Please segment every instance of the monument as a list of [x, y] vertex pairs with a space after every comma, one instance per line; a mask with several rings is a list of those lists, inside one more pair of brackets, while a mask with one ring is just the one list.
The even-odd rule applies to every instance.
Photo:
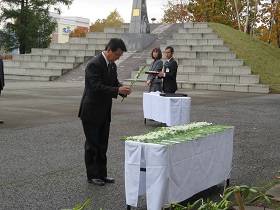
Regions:
[[147, 7], [146, 0], [133, 0], [130, 25], [129, 32], [128, 34], [123, 34], [122, 38], [126, 44], [128, 51], [141, 51], [144, 49], [152, 42], [158, 37], [154, 34], [150, 34], [150, 26], [148, 18]]
[[129, 33], [144, 33], [142, 34], [150, 33], [150, 28], [147, 11], [146, 0], [134, 0], [133, 3], [132, 9], [131, 20], [130, 24]]

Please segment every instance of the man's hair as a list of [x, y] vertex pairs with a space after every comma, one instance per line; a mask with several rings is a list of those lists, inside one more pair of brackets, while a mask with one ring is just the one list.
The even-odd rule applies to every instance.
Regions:
[[162, 57], [162, 52], [160, 48], [154, 48], [151, 52], [151, 56], [154, 60], [155, 59], [153, 55], [153, 52], [158, 52], [158, 55], [157, 59], [161, 59]]
[[173, 47], [169, 46], [168, 45], [165, 49], [165, 50], [170, 49], [170, 52], [173, 53], [174, 51]]
[[124, 41], [121, 39], [115, 38], [114, 38], [110, 39], [110, 40], [106, 46], [105, 49], [106, 51], [109, 47], [114, 53], [117, 49], [121, 49], [121, 50], [126, 52], [127, 51]]

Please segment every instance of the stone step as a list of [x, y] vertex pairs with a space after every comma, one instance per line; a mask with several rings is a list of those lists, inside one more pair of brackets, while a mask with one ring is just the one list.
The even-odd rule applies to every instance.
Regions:
[[[177, 81], [178, 89], [177, 93], [178, 92], [180, 92], [180, 89], [188, 89], [203, 90], [207, 90], [228, 91], [239, 92], [258, 93], [269, 93], [269, 86], [265, 85], [257, 84], [244, 84], [224, 83], [217, 83], [199, 82], [195, 82]], [[146, 81], [144, 80], [137, 80], [134, 84], [134, 86], [146, 86]], [[123, 85], [130, 85], [132, 80], [133, 79], [127, 79], [123, 81]], [[148, 86], [147, 89], [148, 91]]]
[[222, 45], [224, 44], [224, 40], [220, 38], [217, 38], [213, 39], [177, 39], [167, 40], [166, 45], [172, 45], [170, 46], [177, 45], [208, 45]]
[[129, 33], [129, 28], [104, 28], [104, 33], [117, 33], [121, 34], [125, 33]]
[[76, 63], [68, 62], [69, 63], [63, 62], [51, 62], [35, 61], [31, 62], [23, 61], [5, 60], [4, 64], [6, 69], [6, 67], [9, 67], [21, 69], [24, 68], [33, 68], [50, 69], [72, 69], [80, 63]]
[[[180, 73], [198, 73], [205, 74], [203, 73], [210, 74], [216, 74], [235, 75], [250, 75], [251, 73], [251, 67], [249, 66], [205, 66], [188, 66], [178, 65], [178, 69], [177, 72]], [[132, 78], [136, 75], [137, 71], [133, 71], [131, 75]], [[150, 65], [146, 65], [147, 72], [150, 67]], [[144, 67], [142, 64], [140, 67], [139, 65], [139, 70], [143, 68]]]
[[88, 49], [88, 44], [79, 44], [63, 43], [51, 43], [50, 45], [50, 49], [54, 49], [58, 50], [56, 49], [60, 50], [62, 49], [69, 50], [84, 50]]
[[43, 76], [60, 76], [63, 74], [64, 74], [70, 70], [71, 69], [62, 69], [38, 68], [19, 68], [9, 67], [5, 67], [5, 74], [12, 75], [27, 75], [34, 76], [38, 75]]
[[50, 81], [54, 80], [59, 77], [57, 76], [49, 76], [35, 75], [37, 76], [31, 75], [18, 75], [20, 74], [15, 75], [5, 74], [5, 79], [10, 80], [18, 80], [35, 81]]
[[215, 74], [234, 75], [250, 75], [251, 73], [251, 67], [249, 66], [185, 66], [179, 65], [178, 68], [178, 73], [191, 73], [211, 74]]
[[224, 66], [222, 67], [231, 66], [243, 66], [243, 60], [241, 59], [192, 59], [182, 58], [178, 58], [177, 61], [178, 65], [189, 66]]
[[70, 37], [68, 44], [72, 45], [72, 47], [74, 47], [81, 44], [82, 45], [98, 44], [102, 44], [104, 46], [107, 44], [110, 39], [106, 38], [90, 38], [84, 37], [86, 38], [80, 38]]
[[201, 27], [203, 28], [180, 28], [178, 29], [178, 33], [213, 33], [213, 29], [211, 28], [204, 27], [206, 28]]
[[[175, 60], [177, 60], [178, 65], [187, 66], [217, 66], [228, 67], [239, 66], [243, 66], [244, 61], [241, 59], [222, 59], [224, 58], [218, 59], [220, 58], [215, 59], [211, 59], [195, 58], [180, 58], [174, 57]], [[151, 58], [146, 58], [146, 63], [149, 64], [154, 60]]]
[[177, 76], [178, 79], [182, 81], [191, 82], [199, 82], [218, 83], [225, 83], [244, 84], [258, 84], [259, 82], [259, 76], [257, 75], [230, 75], [216, 74], [218, 75], [213, 74], [209, 74], [203, 73], [205, 74], [195, 73], [178, 73]]
[[88, 57], [92, 57], [100, 50], [75, 50], [59, 49], [41, 48], [32, 48], [31, 53], [33, 55], [51, 55], [72, 56], [81, 57], [85, 57], [85, 59]]
[[[206, 82], [211, 83], [209, 82], [216, 83], [227, 83], [246, 84], [258, 84], [259, 82], [259, 76], [257, 75], [242, 75], [222, 74], [200, 73], [186, 72], [185, 72], [177, 72], [177, 80], [180, 79], [178, 80], [189, 82]], [[147, 78], [147, 74], [144, 74], [140, 75], [139, 79], [146, 80]], [[131, 78], [135, 78], [135, 75], [138, 73], [134, 70], [131, 74]]]
[[200, 52], [198, 51], [194, 52], [190, 52], [176, 51], [176, 58], [181, 58], [198, 59], [213, 59], [217, 58], [224, 59], [235, 59], [236, 57], [236, 53], [232, 51], [224, 52]]
[[13, 56], [13, 60], [16, 61], [28, 61], [26, 62], [35, 61], [53, 62], [66, 62], [77, 63], [81, 63], [85, 61], [84, 57], [69, 56], [53, 55], [48, 55], [30, 54], [16, 54], [14, 55]]
[[[230, 49], [228, 45], [179, 45], [175, 44], [171, 46], [174, 48], [174, 56], [176, 56], [176, 52], [178, 51], [182, 51], [191, 52], [189, 51], [198, 52], [226, 52], [230, 51]], [[165, 49], [167, 45], [160, 45], [160, 49], [164, 52]]]
[[183, 28], [208, 28], [208, 23], [206, 22], [188, 22], [183, 24]]
[[[108, 40], [112, 38], [121, 38], [122, 36], [122, 34], [116, 33], [111, 33], [95, 32], [90, 32], [86, 34], [86, 38], [97, 38], [108, 39]], [[70, 37], [71, 40], [74, 37]]]
[[104, 50], [106, 44], [103, 43], [103, 40], [102, 42], [98, 43], [100, 42], [89, 44], [84, 44], [66, 43], [60, 43], [52, 44], [50, 45], [50, 49], [55, 50], [85, 50], [83, 51], [90, 50]]
[[216, 39], [218, 38], [218, 34], [214, 33], [210, 32], [212, 33], [175, 33], [172, 35], [173, 39]]

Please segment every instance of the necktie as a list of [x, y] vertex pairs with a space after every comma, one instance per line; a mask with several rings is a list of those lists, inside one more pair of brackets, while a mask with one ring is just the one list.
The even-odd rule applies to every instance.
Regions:
[[110, 77], [111, 75], [110, 76], [111, 72], [110, 72], [112, 67], [110, 62], [109, 61], [108, 68], [108, 73]]

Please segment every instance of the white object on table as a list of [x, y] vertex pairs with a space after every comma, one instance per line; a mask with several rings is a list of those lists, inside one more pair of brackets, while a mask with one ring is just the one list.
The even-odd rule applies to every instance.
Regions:
[[189, 124], [190, 120], [190, 114], [191, 98], [189, 97], [168, 97], [160, 96], [160, 92], [152, 92], [148, 93], [144, 93], [143, 96], [143, 106], [144, 118], [147, 119], [151, 119], [159, 122], [166, 123], [167, 126], [181, 125], [185, 124]]
[[[147, 205], [147, 210], [159, 210], [166, 204], [173, 202], [177, 203], [186, 200], [197, 193], [223, 182], [229, 178], [231, 169], [233, 150], [233, 138], [234, 126], [232, 128], [219, 133], [210, 134], [205, 137], [168, 146], [163, 145], [130, 141], [125, 141], [125, 179], [126, 205], [137, 207], [138, 200], [138, 196], [146, 193]], [[146, 168], [146, 172], [140, 172], [140, 168]]]

